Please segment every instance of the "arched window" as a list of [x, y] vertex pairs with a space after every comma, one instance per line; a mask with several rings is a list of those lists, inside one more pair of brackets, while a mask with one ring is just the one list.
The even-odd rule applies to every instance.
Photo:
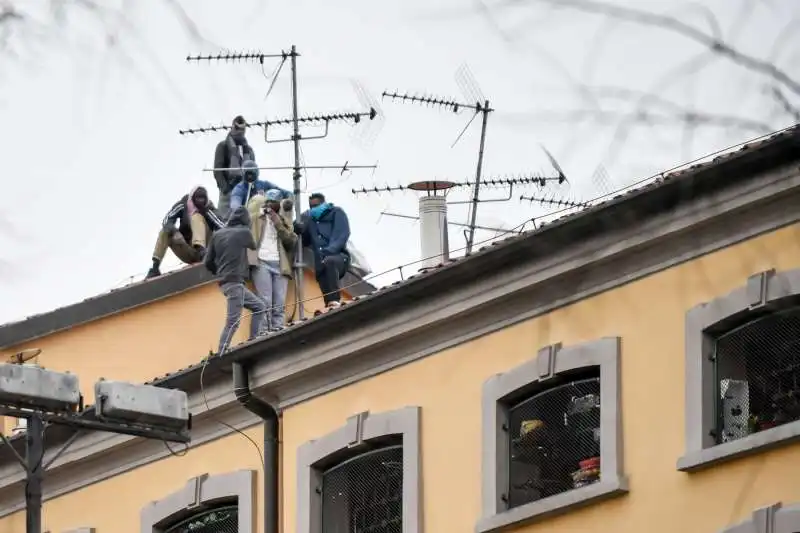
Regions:
[[226, 474], [210, 476], [206, 474], [192, 479], [180, 490], [148, 505], [141, 510], [141, 533], [254, 533], [255, 507], [254, 502], [255, 484], [255, 471], [243, 470]]
[[239, 533], [238, 520], [238, 504], [223, 504], [223, 505], [200, 511], [166, 528], [163, 533]]
[[627, 481], [623, 472], [620, 401], [620, 338], [612, 337], [567, 347], [557, 344], [541, 348], [532, 360], [484, 382], [482, 402], [483, 450], [482, 483], [483, 514], [476, 529], [481, 533], [503, 530], [511, 526], [530, 522], [578, 506], [627, 492]]
[[779, 273], [769, 270], [749, 277], [743, 286], [725, 295], [691, 309], [686, 316], [686, 395], [685, 414], [686, 453], [678, 460], [678, 469], [686, 471], [693, 471], [770, 447], [800, 439], [800, 270]]
[[364, 412], [350, 418], [345, 426], [319, 439], [307, 442], [298, 449], [297, 533], [417, 533], [421, 530], [420, 495], [420, 438], [419, 433], [420, 407], [408, 407], [394, 411], [374, 414]]

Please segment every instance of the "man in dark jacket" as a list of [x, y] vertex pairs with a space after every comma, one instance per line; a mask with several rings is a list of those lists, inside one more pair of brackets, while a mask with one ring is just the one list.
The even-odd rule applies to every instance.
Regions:
[[192, 264], [201, 261], [205, 252], [206, 245], [211, 233], [223, 227], [224, 223], [215, 210], [213, 204], [208, 199], [207, 191], [204, 187], [198, 186], [193, 189], [174, 204], [162, 221], [162, 226], [152, 256], [153, 265], [147, 273], [146, 280], [160, 275], [160, 265], [169, 247], [183, 263]]
[[350, 235], [349, 220], [343, 209], [326, 201], [324, 195], [320, 193], [313, 193], [309, 199], [309, 210], [304, 213], [300, 224], [296, 226], [296, 230], [302, 235], [303, 245], [309, 247], [313, 250], [316, 277], [320, 287], [326, 307], [331, 308], [339, 307], [341, 298], [339, 283], [347, 271], [350, 261], [350, 257], [346, 248]]
[[242, 180], [243, 174], [241, 167], [245, 161], [255, 161], [254, 151], [247, 141], [245, 134], [247, 126], [245, 119], [241, 116], [237, 116], [233, 120], [231, 128], [225, 139], [219, 142], [215, 150], [214, 165], [215, 169], [227, 168], [232, 170], [214, 170], [214, 175], [219, 191], [219, 197], [218, 208], [220, 215], [226, 218], [230, 211], [230, 195], [235, 186]]
[[264, 301], [248, 289], [245, 284], [249, 274], [249, 266], [247, 250], [256, 250], [256, 244], [250, 230], [250, 218], [246, 208], [241, 207], [232, 211], [226, 227], [220, 230], [213, 235], [204, 260], [205, 267], [218, 278], [219, 286], [227, 301], [227, 310], [226, 321], [220, 336], [218, 354], [222, 354], [229, 344], [239, 326], [243, 307], [251, 312], [250, 339], [265, 333], [267, 323], [266, 319], [267, 307]]

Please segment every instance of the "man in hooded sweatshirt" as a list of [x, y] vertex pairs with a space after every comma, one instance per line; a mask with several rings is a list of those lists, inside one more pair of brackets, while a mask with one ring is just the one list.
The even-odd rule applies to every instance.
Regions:
[[241, 116], [236, 116], [233, 120], [231, 128], [225, 139], [219, 142], [215, 150], [214, 169], [221, 169], [225, 168], [230, 170], [214, 170], [214, 175], [219, 191], [218, 209], [222, 217], [227, 218], [231, 208], [229, 204], [231, 192], [238, 183], [242, 181], [243, 173], [241, 169], [245, 161], [255, 161], [254, 151], [247, 141], [245, 134], [247, 126], [245, 119]]
[[293, 196], [291, 192], [281, 188], [275, 184], [269, 181], [259, 179], [260, 172], [255, 161], [248, 160], [243, 163], [242, 167], [244, 174], [244, 179], [237, 184], [233, 189], [230, 195], [230, 209], [232, 210], [241, 206], [247, 206], [250, 200], [260, 195], [264, 195], [268, 190], [277, 190], [280, 194], [280, 199], [284, 200], [284, 208], [289, 203], [288, 211], [292, 208], [292, 200]]
[[227, 310], [226, 321], [220, 336], [218, 354], [222, 354], [229, 344], [232, 337], [238, 329], [243, 308], [251, 312], [250, 340], [266, 332], [266, 315], [268, 308], [264, 301], [248, 289], [245, 284], [249, 276], [248, 251], [257, 249], [250, 228], [250, 218], [246, 208], [240, 207], [231, 212], [227, 225], [213, 235], [204, 260], [205, 267], [214, 275], [218, 277], [219, 286], [227, 301]]
[[345, 247], [350, 237], [350, 231], [348, 218], [344, 210], [325, 200], [325, 196], [320, 193], [313, 193], [309, 199], [309, 210], [304, 213], [300, 224], [295, 226], [295, 230], [302, 234], [303, 246], [309, 246], [313, 250], [316, 276], [327, 308], [335, 308], [340, 306], [340, 281], [346, 273], [350, 263], [350, 256]]
[[208, 240], [213, 232], [223, 227], [224, 223], [215, 210], [213, 204], [208, 198], [206, 189], [198, 185], [176, 202], [162, 220], [162, 224], [152, 256], [152, 266], [147, 274], [146, 280], [161, 275], [160, 265], [169, 247], [182, 262], [188, 264], [199, 263], [203, 258]]

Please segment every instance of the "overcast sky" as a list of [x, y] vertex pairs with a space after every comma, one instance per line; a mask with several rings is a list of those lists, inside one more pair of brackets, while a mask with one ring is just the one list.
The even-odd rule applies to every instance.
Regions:
[[[554, 9], [544, 0], [408, 0], [401, 2], [295, 0], [291, 2], [194, 0], [181, 3], [198, 30], [194, 34], [169, 0], [103, 1], [100, 13], [80, 9], [67, 0], [55, 19], [50, 0], [16, 0], [35, 22], [0, 26], [0, 136], [4, 193], [0, 199], [0, 322], [15, 320], [92, 296], [141, 278], [147, 269], [161, 219], [174, 201], [200, 183], [217, 195], [212, 175], [201, 170], [212, 165], [214, 147], [224, 133], [180, 137], [180, 128], [229, 122], [238, 113], [253, 121], [291, 116], [289, 70], [284, 68], [267, 100], [268, 78], [278, 64], [186, 64], [186, 54], [217, 53], [220, 49], [277, 52], [297, 44], [300, 114], [361, 110], [365, 103], [353, 88], [360, 85], [379, 102], [385, 119], [378, 125], [331, 125], [328, 138], [302, 143], [303, 160], [310, 165], [379, 164], [377, 171], [310, 171], [303, 177], [304, 192], [321, 191], [349, 213], [353, 240], [378, 273], [420, 258], [416, 222], [380, 215], [383, 210], [415, 216], [417, 198], [411, 193], [353, 196], [351, 188], [393, 185], [434, 178], [464, 181], [474, 177], [480, 126], [476, 119], [455, 147], [450, 147], [472, 115], [380, 100], [381, 91], [394, 89], [465, 99], [455, 72], [465, 63], [496, 111], [489, 117], [484, 176], [552, 171], [539, 145], [543, 143], [560, 162], [571, 183], [561, 188], [514, 190], [510, 201], [480, 205], [478, 224], [508, 228], [555, 209], [518, 201], [520, 193], [585, 200], [703, 155], [789, 125], [795, 121], [770, 92], [771, 80], [711, 53], [701, 45], [666, 30], [570, 9]], [[756, 57], [770, 61], [800, 79], [800, 4], [794, 0], [706, 0], [698, 2], [611, 0], [615, 4], [669, 14]], [[292, 165], [292, 144], [265, 144], [259, 129], [248, 133], [260, 165]], [[635, 92], [645, 92], [713, 117], [718, 122], [691, 127], [668, 104], [652, 99], [643, 102]], [[290, 170], [263, 175], [291, 190]], [[463, 228], [452, 227], [449, 241], [454, 250], [464, 247]], [[467, 222], [466, 205], [452, 205], [450, 221]], [[380, 286], [398, 278], [397, 271], [371, 280]], [[509, 190], [487, 190], [481, 198], [503, 198]], [[792, 103], [800, 107], [800, 97], [781, 87]], [[648, 115], [623, 123], [638, 109], [648, 111]], [[451, 194], [454, 201], [468, 199], [466, 190]], [[478, 230], [478, 242], [496, 235]], [[592, 178], [601, 164], [607, 176]], [[169, 254], [165, 268], [178, 262]]]

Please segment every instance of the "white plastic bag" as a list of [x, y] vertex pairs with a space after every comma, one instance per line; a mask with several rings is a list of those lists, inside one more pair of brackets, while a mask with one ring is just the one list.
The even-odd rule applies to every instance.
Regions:
[[348, 240], [346, 246], [346, 250], [350, 257], [349, 271], [356, 276], [360, 278], [363, 278], [369, 275], [372, 271], [365, 257], [355, 246], [351, 240]]

